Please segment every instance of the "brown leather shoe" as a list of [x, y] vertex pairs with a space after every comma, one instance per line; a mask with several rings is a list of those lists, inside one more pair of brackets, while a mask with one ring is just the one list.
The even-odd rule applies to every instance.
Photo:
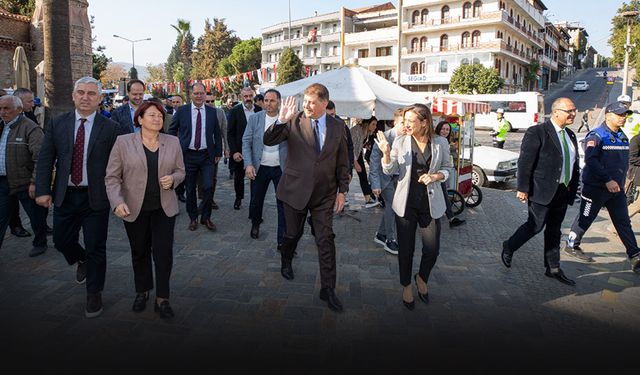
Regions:
[[197, 220], [191, 220], [189, 225], [188, 227], [190, 231], [194, 231], [198, 228], [198, 224]]
[[209, 219], [201, 219], [201, 224], [205, 225], [210, 231], [214, 231], [217, 229], [215, 224]]

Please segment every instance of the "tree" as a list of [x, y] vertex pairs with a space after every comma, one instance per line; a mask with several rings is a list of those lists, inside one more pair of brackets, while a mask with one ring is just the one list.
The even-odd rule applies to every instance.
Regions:
[[304, 77], [304, 69], [302, 61], [300, 59], [292, 49], [287, 47], [284, 50], [281, 56], [279, 65], [277, 67], [277, 85], [281, 85], [301, 79]]
[[640, 10], [640, 0], [632, 0], [629, 4], [625, 3], [619, 8], [617, 14], [613, 17], [612, 22], [611, 35], [608, 42], [612, 48], [613, 58], [611, 62], [614, 64], [623, 64], [624, 60], [627, 28], [628, 22], [631, 22], [632, 29], [631, 36], [631, 44], [635, 44], [636, 48], [632, 48], [629, 57], [629, 63], [630, 67], [635, 67], [636, 71], [640, 68], [640, 55], [637, 46], [640, 46], [640, 15], [629, 19], [620, 16], [620, 13], [628, 11], [635, 11]]
[[180, 41], [180, 61], [183, 65], [183, 70], [184, 72], [183, 77], [185, 89], [186, 96], [189, 97], [189, 84], [188, 80], [190, 69], [190, 62], [191, 56], [192, 46], [188, 37], [190, 33], [190, 22], [182, 19], [178, 19], [178, 25], [171, 25], [178, 33], [178, 37]]
[[209, 20], [205, 20], [205, 27], [204, 34], [198, 38], [196, 45], [197, 51], [193, 56], [192, 63], [192, 68], [190, 76], [193, 79], [204, 79], [216, 77], [217, 68], [221, 60], [230, 55], [234, 46], [241, 40], [234, 35], [234, 31], [228, 29], [224, 19], [213, 18], [213, 26]]
[[130, 79], [133, 80], [137, 80], [138, 78], [138, 74], [137, 70], [133, 65], [130, 69], [128, 74]]
[[[165, 66], [165, 70], [166, 76], [170, 78], [174, 77], [174, 71], [181, 62], [181, 52], [182, 36], [179, 34], [176, 39], [176, 43], [174, 44], [168, 57]], [[193, 47], [195, 39], [189, 30], [186, 36], [188, 47], [190, 51]], [[183, 69], [182, 67], [179, 69]]]
[[492, 68], [485, 68], [482, 64], [477, 63], [469, 65], [461, 65], [454, 71], [450, 83], [450, 91], [454, 93], [463, 94], [490, 94], [495, 93], [504, 86], [504, 81], [499, 75], [496, 69]]
[[100, 79], [101, 82], [104, 88], [117, 88], [121, 79], [127, 77], [127, 73], [125, 69], [121, 65], [117, 64], [110, 63], [107, 67], [102, 73]]
[[527, 67], [524, 75], [523, 76], [523, 82], [527, 90], [531, 90], [534, 82], [538, 79], [538, 72], [540, 68], [540, 63], [533, 59]]
[[45, 99], [46, 117], [49, 118], [68, 111], [74, 108], [70, 93], [73, 91], [72, 73], [71, 68], [69, 17], [69, 0], [42, 0], [43, 10], [44, 67], [45, 85]]
[[146, 64], [146, 68], [149, 74], [147, 78], [148, 83], [149, 82], [162, 82], [167, 81], [167, 76], [165, 73], [165, 64], [159, 64], [155, 65], [151, 64]]
[[33, 14], [35, 7], [35, 0], [0, 0], [0, 7], [10, 12], [10, 13], [19, 14], [24, 16], [31, 17]]
[[[100, 79], [103, 71], [106, 70], [107, 66], [112, 59], [106, 56], [103, 51], [107, 48], [103, 46], [98, 46], [92, 50], [94, 50], [92, 57], [92, 76], [96, 79]], [[93, 30], [95, 26], [94, 21], [95, 17], [91, 15], [90, 20], [91, 29]], [[92, 38], [92, 44], [96, 42], [95, 34]]]
[[261, 39], [257, 38], [252, 38], [252, 39], [241, 41], [233, 47], [230, 55], [224, 58], [219, 62], [217, 70], [218, 76], [227, 76], [239, 73], [255, 70], [260, 68], [262, 56], [261, 53]]

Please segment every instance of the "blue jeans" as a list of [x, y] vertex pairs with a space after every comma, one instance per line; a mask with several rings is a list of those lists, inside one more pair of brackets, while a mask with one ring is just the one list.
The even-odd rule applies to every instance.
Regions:
[[[282, 172], [281, 167], [279, 166], [272, 167], [268, 166], [260, 166], [256, 175], [256, 177], [251, 183], [250, 217], [252, 221], [252, 224], [260, 224], [262, 221], [262, 216], [264, 201], [270, 182], [273, 182], [274, 190], [277, 190], [278, 185]], [[277, 232], [277, 238], [278, 244], [282, 244], [285, 230], [285, 224], [283, 206], [281, 201], [277, 199], [277, 215], [278, 219]]]

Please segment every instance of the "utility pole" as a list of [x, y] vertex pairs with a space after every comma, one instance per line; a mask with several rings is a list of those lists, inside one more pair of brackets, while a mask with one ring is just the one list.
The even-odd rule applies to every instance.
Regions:
[[627, 19], [627, 31], [625, 49], [624, 69], [623, 74], [623, 80], [622, 95], [627, 95], [628, 79], [628, 73], [629, 55], [632, 48], [636, 46], [631, 44], [631, 25], [634, 18], [638, 16], [640, 12], [636, 11], [629, 11], [619, 14], [623, 17]]
[[398, 86], [401, 86], [401, 53], [402, 47], [401, 43], [402, 39], [402, 29], [403, 25], [402, 24], [403, 20], [402, 16], [403, 12], [403, 0], [398, 0], [398, 15], [397, 20], [398, 24], [397, 43], [397, 60], [396, 69], [397, 73], [396, 82]]
[[288, 5], [288, 30], [289, 46], [290, 50], [292, 48], [291, 27], [291, 1], [289, 0]]

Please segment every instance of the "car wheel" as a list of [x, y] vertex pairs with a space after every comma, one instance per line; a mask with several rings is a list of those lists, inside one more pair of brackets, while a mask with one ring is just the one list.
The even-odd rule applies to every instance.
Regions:
[[483, 170], [478, 166], [474, 165], [472, 169], [472, 175], [471, 177], [473, 185], [481, 186], [485, 186], [486, 182], [486, 176]]

